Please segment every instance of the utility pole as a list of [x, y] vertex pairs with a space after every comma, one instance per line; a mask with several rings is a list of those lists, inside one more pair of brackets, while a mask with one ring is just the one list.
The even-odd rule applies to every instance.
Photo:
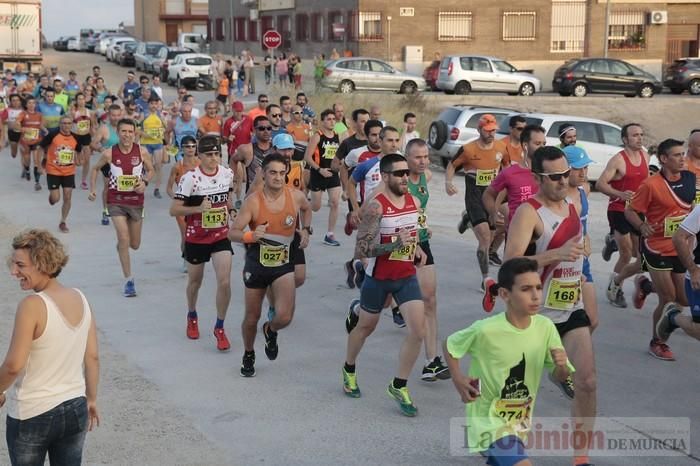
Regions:
[[605, 30], [603, 35], [604, 41], [604, 57], [608, 59], [608, 45], [609, 29], [610, 25], [609, 22], [610, 12], [610, 8], [611, 0], [606, 0], [605, 19]]

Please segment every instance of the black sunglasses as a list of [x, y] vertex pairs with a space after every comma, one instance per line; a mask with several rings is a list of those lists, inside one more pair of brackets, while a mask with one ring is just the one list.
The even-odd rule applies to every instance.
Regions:
[[268, 100], [260, 100], [257, 102], [262, 103], [267, 103], [270, 101]]
[[259, 126], [255, 128], [259, 131], [272, 131], [272, 127], [270, 126]]
[[198, 147], [195, 145], [197, 144], [184, 144], [180, 147], [184, 148], [188, 148], [189, 149]]
[[552, 182], [557, 182], [564, 178], [568, 179], [570, 175], [571, 169], [567, 170], [563, 172], [553, 173], [536, 173], [541, 176], [549, 178]]
[[410, 175], [410, 170], [408, 169], [403, 169], [399, 170], [395, 170], [390, 172], [387, 172], [394, 176], [398, 178], [406, 177]]
[[277, 118], [282, 116], [282, 114], [281, 113], [277, 113], [275, 114], [270, 114], [270, 117]]
[[303, 113], [304, 112], [299, 111], [295, 111], [291, 113], [294, 113], [292, 114], [299, 115]]

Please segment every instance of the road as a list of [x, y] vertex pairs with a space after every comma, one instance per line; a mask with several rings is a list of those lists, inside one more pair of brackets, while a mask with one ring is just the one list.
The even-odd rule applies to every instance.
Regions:
[[[349, 399], [342, 394], [340, 370], [343, 362], [346, 337], [343, 323], [348, 302], [358, 294], [344, 285], [343, 262], [353, 253], [353, 239], [339, 235], [340, 248], [322, 246], [320, 233], [313, 236], [307, 252], [308, 278], [298, 293], [294, 324], [280, 333], [280, 356], [274, 363], [265, 359], [262, 340], [257, 339], [257, 377], [243, 380], [238, 374], [242, 351], [239, 327], [243, 315], [242, 248], [235, 245], [232, 278], [233, 296], [226, 323], [233, 351], [223, 354], [216, 352], [214, 339], [208, 333], [214, 322], [214, 275], [207, 267], [199, 307], [202, 340], [192, 342], [185, 337], [185, 276], [180, 272], [179, 237], [175, 222], [168, 214], [169, 201], [147, 195], [142, 247], [131, 256], [139, 296], [130, 300], [121, 296], [123, 281], [114, 247], [114, 228], [99, 225], [100, 206], [87, 200], [87, 191], [76, 190], [67, 234], [58, 233], [59, 206], [49, 207], [45, 190], [35, 193], [30, 183], [18, 179], [19, 165], [5, 148], [0, 155], [0, 233], [7, 246], [12, 231], [31, 226], [47, 228], [64, 240], [72, 257], [61, 278], [64, 283], [81, 288], [91, 302], [100, 331], [103, 356], [101, 402], [104, 424], [87, 438], [87, 464], [263, 464], [269, 465], [386, 464], [484, 464], [479, 457], [464, 458], [450, 455], [450, 421], [465, 413], [451, 382], [421, 383], [419, 363], [408, 383], [421, 414], [413, 419], [403, 418], [384, 391], [396, 369], [398, 349], [405, 331], [394, 327], [387, 312], [375, 333], [370, 337], [357, 363], [362, 399]], [[642, 310], [612, 308], [601, 299], [611, 266], [599, 257], [606, 226], [604, 197], [592, 194], [589, 227], [593, 241], [592, 267], [599, 297], [600, 325], [594, 336], [598, 376], [598, 413], [607, 417], [652, 417], [691, 418], [690, 448], [700, 443], [700, 404], [693, 401], [700, 381], [698, 342], [677, 332], [670, 342], [678, 361], [662, 362], [646, 354], [655, 297], [651, 297]], [[462, 205], [461, 195], [450, 198], [445, 194], [442, 170], [435, 168], [428, 213], [439, 281], [438, 296], [440, 334], [442, 338], [486, 315], [481, 311], [474, 238], [470, 231], [460, 236], [455, 227]], [[535, 417], [567, 417], [570, 404], [548, 380], [542, 382]], [[599, 465], [691, 465], [700, 462], [696, 457], [678, 455], [661, 458], [612, 456], [592, 459]], [[6, 323], [1, 334], [5, 346], [11, 330], [10, 323], [19, 295], [13, 281], [3, 280], [0, 313]], [[94, 63], [78, 54], [64, 54], [61, 73], [74, 66], [82, 76]], [[324, 232], [327, 213], [325, 205], [312, 219], [315, 232]], [[110, 84], [125, 72], [99, 60]], [[536, 464], [551, 465], [571, 464], [567, 457], [540, 458]]]

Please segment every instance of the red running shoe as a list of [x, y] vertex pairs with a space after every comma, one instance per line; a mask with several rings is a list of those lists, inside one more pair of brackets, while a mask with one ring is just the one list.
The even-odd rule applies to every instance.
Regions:
[[648, 294], [644, 292], [643, 284], [650, 281], [645, 275], [640, 274], [635, 277], [634, 283], [635, 287], [634, 289], [633, 304], [636, 309], [641, 309], [643, 306], [646, 298]]
[[351, 220], [351, 212], [346, 213], [346, 222], [344, 227], [344, 231], [346, 235], [351, 236], [353, 231], [354, 231], [355, 227]]
[[197, 318], [189, 318], [188, 316], [187, 321], [187, 328], [186, 333], [188, 338], [191, 339], [199, 339], [200, 333], [199, 335], [198, 322]]
[[214, 328], [214, 335], [217, 341], [217, 349], [222, 352], [230, 350], [230, 344], [228, 339], [226, 336], [223, 328]]
[[651, 340], [649, 348], [649, 354], [658, 359], [666, 361], [674, 361], [675, 359], [674, 355], [668, 345], [662, 342], [658, 339], [655, 338]]
[[496, 295], [492, 293], [492, 288], [496, 286], [496, 281], [489, 277], [485, 278], [483, 283], [484, 289], [484, 295], [482, 301], [482, 306], [485, 312], [490, 312], [494, 309], [496, 300]]

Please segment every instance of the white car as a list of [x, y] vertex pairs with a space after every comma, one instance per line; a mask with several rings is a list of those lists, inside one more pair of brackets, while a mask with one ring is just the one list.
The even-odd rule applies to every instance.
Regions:
[[67, 50], [70, 51], [80, 51], [80, 45], [79, 41], [76, 37], [72, 36], [68, 38], [67, 45]]
[[127, 42], [132, 42], [135, 40], [131, 37], [121, 37], [117, 38], [113, 38], [110, 43], [107, 49], [105, 57], [107, 61], [114, 61], [116, 57], [116, 53], [117, 51], [115, 47], [120, 46]]
[[117, 33], [107, 33], [102, 35], [99, 41], [97, 42], [95, 50], [96, 53], [100, 53], [102, 55], [106, 55], [106, 51], [111, 39], [118, 37], [126, 37]]
[[[120, 39], [122, 40], [127, 39], [131, 39], [125, 36], [112, 36], [105, 39], [105, 41], [104, 48], [100, 49], [105, 51], [101, 52], [106, 58], [110, 47], [113, 45], [115, 40]], [[99, 43], [102, 44], [102, 41]]]
[[210, 56], [204, 54], [194, 53], [186, 53], [175, 56], [168, 68], [168, 76], [167, 80], [168, 84], [174, 84], [178, 86], [194, 87], [200, 75], [200, 74], [211, 75], [211, 65], [213, 61]]

